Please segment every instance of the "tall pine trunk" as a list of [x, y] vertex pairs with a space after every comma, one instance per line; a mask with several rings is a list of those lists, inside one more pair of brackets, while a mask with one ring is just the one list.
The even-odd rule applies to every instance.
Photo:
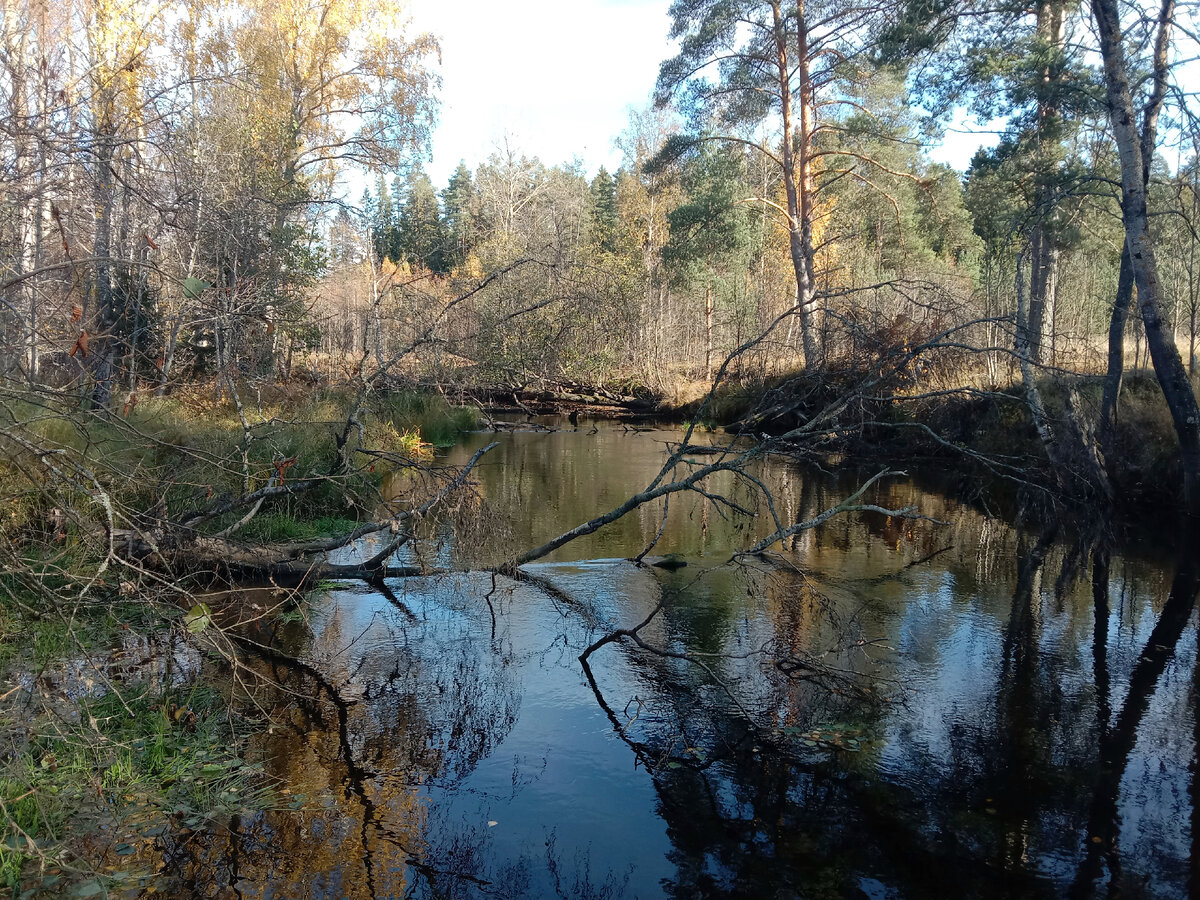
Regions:
[[775, 46], [784, 139], [781, 156], [788, 215], [789, 249], [797, 285], [795, 306], [799, 319], [805, 366], [809, 368], [819, 367], [822, 361], [815, 325], [815, 287], [811, 221], [813, 200], [810, 152], [813, 122], [812, 95], [804, 17], [803, 1], [796, 14], [798, 27], [796, 68], [800, 83], [800, 126], [796, 141], [798, 153], [792, 148], [795, 129], [791, 84], [792, 70], [788, 60], [787, 30], [779, 2], [772, 2], [772, 7]]

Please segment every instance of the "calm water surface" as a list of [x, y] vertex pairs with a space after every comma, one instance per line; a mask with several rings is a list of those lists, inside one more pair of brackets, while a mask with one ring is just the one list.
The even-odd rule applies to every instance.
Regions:
[[[1105, 556], [1069, 538], [1023, 531], [894, 477], [871, 498], [886, 506], [914, 505], [940, 524], [866, 513], [844, 516], [791, 542], [776, 562], [731, 563], [731, 554], [768, 529], [766, 507], [756, 521], [696, 498], [674, 498], [657, 554], [676, 554], [689, 564], [675, 572], [628, 563], [659, 531], [664, 508], [652, 504], [529, 569], [559, 590], [478, 573], [389, 580], [384, 591], [348, 582], [316, 595], [307, 618], [276, 634], [278, 646], [306, 666], [269, 665], [287, 690], [271, 697], [280, 723], [261, 743], [270, 768], [300, 807], [233, 821], [228, 831], [193, 836], [178, 848], [171, 869], [179, 893], [252, 897], [657, 897], [1186, 896], [1199, 891], [1196, 572], [1131, 547]], [[656, 474], [672, 432], [634, 432], [602, 425], [601, 430], [476, 436], [449, 459], [460, 463], [486, 441], [501, 440], [476, 471], [487, 515], [467, 530], [432, 529], [413, 555], [432, 566], [477, 567], [548, 538], [618, 503]], [[845, 496], [866, 473], [821, 474], [770, 460], [753, 473], [775, 491], [778, 516], [789, 522], [810, 517]], [[619, 641], [596, 651], [586, 672], [577, 656], [613, 628], [632, 628], [664, 599], [665, 609], [640, 635], [665, 656]], [[755, 503], [749, 487], [730, 478], [712, 487], [744, 505]]]

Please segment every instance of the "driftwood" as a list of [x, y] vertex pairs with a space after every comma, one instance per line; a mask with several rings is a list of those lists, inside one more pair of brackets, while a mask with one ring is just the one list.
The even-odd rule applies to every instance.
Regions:
[[[435, 494], [417, 507], [398, 511], [333, 537], [302, 543], [286, 543], [248, 547], [223, 536], [197, 535], [189, 526], [196, 521], [205, 521], [213, 516], [188, 516], [176, 523], [157, 523], [153, 536], [130, 528], [114, 533], [114, 546], [139, 564], [165, 568], [175, 573], [205, 571], [297, 584], [315, 579], [339, 578], [375, 581], [388, 577], [407, 577], [423, 573], [418, 568], [389, 566], [388, 562], [413, 536], [413, 526], [453, 494], [466, 486], [469, 474], [483, 456], [498, 445], [494, 442], [478, 450], [464, 466]], [[328, 561], [327, 554], [367, 537], [381, 533], [390, 535], [369, 559], [353, 563], [333, 563]], [[264, 489], [244, 496], [236, 502], [224, 501], [210, 508], [226, 512], [257, 502]], [[295, 490], [307, 490], [308, 482], [297, 482]], [[277, 496], [282, 487], [269, 488], [271, 496]]]
[[466, 391], [476, 402], [494, 407], [517, 408], [529, 414], [543, 415], [560, 413], [565, 409], [586, 407], [593, 412], [630, 413], [647, 414], [657, 412], [660, 408], [660, 401], [610, 391], [602, 387], [585, 385], [569, 382], [545, 384], [542, 388], [476, 388]]

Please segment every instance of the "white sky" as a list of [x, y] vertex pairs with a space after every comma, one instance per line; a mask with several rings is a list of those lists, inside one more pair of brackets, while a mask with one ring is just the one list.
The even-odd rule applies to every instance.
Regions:
[[926, 147], [928, 157], [936, 162], [947, 164], [961, 172], [965, 172], [977, 150], [982, 146], [991, 147], [998, 143], [1001, 136], [997, 130], [1004, 122], [981, 123], [969, 116], [960, 108], [954, 112], [946, 126], [944, 138], [939, 146]]
[[[629, 108], [648, 104], [661, 61], [675, 52], [669, 40], [668, 0], [412, 0], [413, 29], [438, 35], [442, 48], [442, 106], [433, 141], [433, 161], [425, 166], [436, 188], [442, 188], [461, 159], [472, 170], [508, 137], [511, 146], [550, 165], [580, 160], [590, 175], [602, 164], [614, 171], [621, 159], [612, 142], [627, 126]], [[931, 152], [933, 158], [964, 170], [982, 139], [994, 143], [992, 135], [975, 136], [950, 131], [944, 146]]]
[[602, 164], [614, 170], [621, 158], [612, 141], [627, 125], [629, 108], [648, 104], [660, 62], [670, 54], [668, 0], [412, 0], [413, 27], [438, 35], [442, 46], [441, 120], [433, 138], [433, 162], [426, 167], [436, 187], [443, 186], [462, 158], [472, 170], [503, 142], [506, 132], [512, 146], [553, 166], [579, 157], [590, 174]]

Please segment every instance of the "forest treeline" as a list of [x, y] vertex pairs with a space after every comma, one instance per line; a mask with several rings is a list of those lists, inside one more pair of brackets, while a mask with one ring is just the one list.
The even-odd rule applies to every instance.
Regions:
[[[742, 546], [705, 543], [704, 559], [806, 566], [804, 533], [848, 512], [884, 517], [888, 545], [912, 539], [905, 520], [931, 511], [891, 505], [897, 470], [952, 471], [964, 495], [1087, 515], [1058, 585], [1094, 561], [1099, 652], [1106, 644], [1110, 512], [1136, 498], [1161, 522], [1178, 506], [1200, 516], [1200, 410], [1196, 396], [1200, 190], [1196, 8], [1190, 0], [998, 0], [672, 0], [670, 36], [652, 93], [618, 136], [615, 171], [544, 159], [498, 136], [494, 152], [435, 185], [424, 170], [438, 113], [439, 41], [409, 26], [402, 0], [0, 0], [0, 670], [8, 739], [0, 765], [0, 892], [136, 893], [176, 855], [268, 807], [324, 814], [325, 797], [273, 794], [242, 757], [248, 732], [306, 726], [272, 685], [284, 669], [309, 677], [342, 741], [332, 756], [361, 795], [365, 849], [373, 773], [356, 763], [345, 714], [368, 695], [359, 683], [342, 700], [319, 659], [292, 658], [276, 638], [312, 633], [301, 588], [326, 578], [368, 581], [409, 621], [419, 619], [385, 582], [473, 566], [495, 631], [513, 587], [528, 586], [579, 611], [571, 594], [528, 565], [633, 513], [648, 539], [639, 566], [697, 498], [697, 520], [732, 516]], [[661, 469], [629, 497], [589, 484], [575, 525], [487, 559], [507, 539], [508, 495], [486, 497], [475, 469], [501, 441], [485, 443], [457, 468], [432, 453], [470, 429], [516, 427], [491, 408], [510, 401], [530, 424], [540, 400], [589, 400], [694, 413], [661, 449]], [[806, 498], [811, 480], [761, 478], [768, 457], [825, 462], [863, 449], [875, 468]], [[930, 149], [968, 113], [999, 124], [1000, 138], [960, 172], [932, 160]], [[1027, 632], [1049, 535], [1024, 545], [1011, 630]], [[832, 658], [792, 659], [796, 624], [787, 614], [787, 669], [763, 656], [774, 673], [821, 682]], [[642, 624], [596, 638], [588, 653], [618, 639], [657, 654], [638, 634], [678, 595], [672, 589]], [[831, 611], [803, 571], [805, 629]], [[1158, 672], [1175, 644], [1154, 630], [1146, 647]], [[521, 490], [555, 490], [522, 465]], [[1087, 827], [1088, 859], [1112, 848]], [[422, 876], [441, 871], [399, 848]], [[546, 78], [598, 78], [594, 72], [546, 72]], [[270, 584], [249, 597], [223, 588]]]
[[[133, 0], [11, 1], [3, 5], [0, 203], [0, 367], [8, 382], [74, 389], [95, 409], [123, 409], [182, 384], [287, 380], [404, 382], [517, 390], [552, 383], [642, 387], [670, 397], [708, 388], [715, 379], [762, 381], [825, 371], [889, 373], [870, 388], [894, 395], [1020, 387], [1048, 455], [1101, 480], [1125, 367], [1154, 367], [1171, 411], [1192, 497], [1200, 503], [1200, 431], [1193, 383], [1200, 290], [1195, 105], [1187, 84], [1192, 7], [1053, 0], [983, 9], [972, 1], [790, 4], [768, 0], [677, 0], [670, 9], [675, 55], [663, 62], [651, 105], [630, 113], [616, 173], [541, 161], [502, 139], [489, 159], [436, 187], [421, 167], [437, 112], [437, 40], [406, 29], [401, 9], [347, 0], [200, 0], [175, 5]], [[978, 152], [964, 175], [929, 159], [938, 131], [966, 111], [1006, 124], [998, 144]], [[1040, 397], [1046, 376], [1104, 375], [1103, 398], [1072, 394], [1058, 407]]]

